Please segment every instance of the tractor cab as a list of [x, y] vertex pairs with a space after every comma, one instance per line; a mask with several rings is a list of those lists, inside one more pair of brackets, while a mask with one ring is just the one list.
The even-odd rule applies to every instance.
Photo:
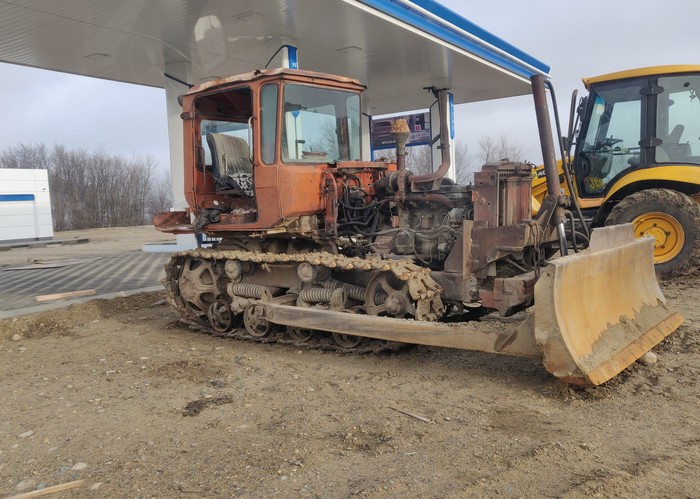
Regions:
[[319, 189], [324, 169], [340, 162], [359, 161], [361, 154], [361, 92], [365, 87], [355, 80], [312, 72], [274, 68], [212, 81], [194, 88], [182, 96], [185, 148], [185, 194], [189, 205], [198, 218], [194, 223], [195, 227], [207, 226], [207, 231], [232, 230], [240, 226], [245, 230], [268, 229], [287, 219], [319, 213], [325, 208]]

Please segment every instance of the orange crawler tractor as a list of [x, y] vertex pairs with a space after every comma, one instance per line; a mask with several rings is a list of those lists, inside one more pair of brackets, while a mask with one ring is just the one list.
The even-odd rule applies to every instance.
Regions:
[[185, 190], [189, 210], [159, 214], [153, 221], [159, 230], [172, 233], [202, 233], [218, 241], [213, 247], [176, 253], [166, 266], [166, 286], [170, 299], [184, 319], [214, 332], [256, 340], [301, 343], [340, 350], [375, 351], [409, 343], [541, 357], [549, 371], [566, 382], [581, 385], [599, 384], [613, 377], [678, 327], [682, 319], [667, 308], [654, 274], [651, 239], [635, 240], [629, 225], [594, 230], [588, 252], [552, 258], [566, 251], [566, 205], [557, 174], [543, 78], [533, 76], [533, 92], [547, 170], [548, 192], [536, 216], [531, 218], [531, 168], [526, 164], [505, 162], [485, 165], [472, 187], [458, 186], [444, 177], [451, 163], [447, 138], [447, 91], [434, 89], [441, 118], [442, 164], [432, 174], [416, 175], [405, 168], [406, 123], [397, 121], [392, 132], [398, 144], [395, 163], [361, 161], [361, 96], [364, 86], [352, 79], [305, 71], [278, 68], [213, 81], [194, 88], [182, 97], [185, 146]]

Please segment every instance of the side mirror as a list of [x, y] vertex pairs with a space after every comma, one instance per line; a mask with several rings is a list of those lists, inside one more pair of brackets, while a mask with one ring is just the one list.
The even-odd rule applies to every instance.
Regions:
[[579, 105], [577, 109], [577, 114], [580, 116], [585, 110], [587, 106], [588, 98], [588, 96], [585, 96], [581, 98]]

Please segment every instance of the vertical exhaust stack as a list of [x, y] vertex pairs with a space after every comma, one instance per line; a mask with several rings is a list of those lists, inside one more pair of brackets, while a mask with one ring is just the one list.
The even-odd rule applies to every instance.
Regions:
[[411, 191], [415, 192], [426, 191], [434, 191], [439, 190], [443, 178], [448, 172], [451, 164], [450, 155], [448, 116], [449, 110], [449, 100], [448, 89], [435, 89], [434, 87], [430, 89], [437, 97], [440, 120], [440, 147], [442, 160], [440, 165], [437, 170], [429, 174], [421, 175], [411, 175], [410, 180]]
[[567, 247], [564, 224], [565, 218], [565, 211], [561, 198], [561, 185], [557, 168], [554, 144], [552, 137], [552, 130], [547, 102], [544, 79], [543, 75], [533, 75], [531, 79], [536, 115], [545, 171], [548, 195], [557, 198], [557, 206], [554, 212], [551, 223], [556, 227], [560, 248], [560, 252], [563, 257], [567, 254]]

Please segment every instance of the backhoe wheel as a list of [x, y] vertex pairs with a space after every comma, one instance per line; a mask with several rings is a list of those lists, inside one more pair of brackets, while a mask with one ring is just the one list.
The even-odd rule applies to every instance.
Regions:
[[673, 271], [679, 271], [691, 266], [697, 266], [700, 261], [700, 206], [689, 196], [673, 190], [660, 188], [640, 191], [623, 199], [615, 206], [606, 219], [605, 225], [633, 223], [636, 238], [650, 236], [655, 237], [654, 260], [656, 271], [662, 274], [667, 274]]

